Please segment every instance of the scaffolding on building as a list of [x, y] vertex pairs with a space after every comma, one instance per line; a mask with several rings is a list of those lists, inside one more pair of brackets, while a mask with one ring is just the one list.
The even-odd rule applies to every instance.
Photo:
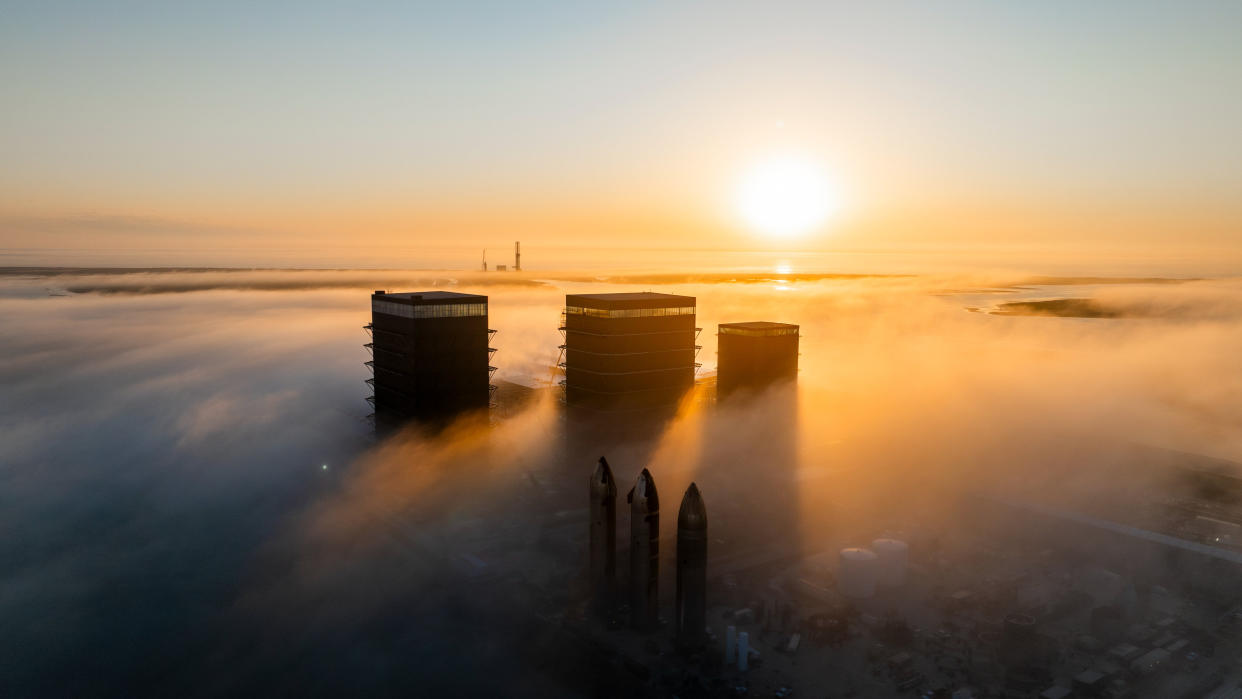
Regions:
[[552, 370], [563, 402], [583, 405], [594, 411], [615, 412], [641, 411], [678, 403], [683, 391], [692, 389], [702, 364], [698, 360], [702, 347], [698, 342], [702, 329], [694, 325], [696, 310], [694, 297], [642, 292], [638, 293], [567, 294], [558, 327], [562, 341]]
[[[363, 380], [372, 393], [365, 398], [374, 412], [376, 402], [375, 396], [376, 372], [374, 334], [376, 330], [371, 322], [361, 326], [372, 340], [363, 345], [372, 358], [364, 362], [364, 365], [370, 373], [370, 377]], [[495, 408], [496, 404], [494, 399], [497, 387], [492, 381], [499, 367], [492, 365], [492, 360], [499, 348], [491, 346], [499, 330], [493, 329], [488, 329], [488, 374], [489, 408]], [[389, 368], [384, 368], [383, 371], [399, 375], [405, 374]], [[375, 413], [373, 412], [366, 417], [373, 423], [375, 419]], [[396, 393], [405, 395], [394, 389], [389, 389]], [[382, 349], [378, 351], [390, 352]]]
[[491, 346], [494, 339], [498, 332], [496, 329], [488, 329], [488, 372], [489, 379], [488, 390], [489, 394], [488, 405], [489, 408], [496, 408], [497, 406], [495, 398], [498, 386], [491, 382], [498, 368], [491, 364], [493, 358], [498, 349]]

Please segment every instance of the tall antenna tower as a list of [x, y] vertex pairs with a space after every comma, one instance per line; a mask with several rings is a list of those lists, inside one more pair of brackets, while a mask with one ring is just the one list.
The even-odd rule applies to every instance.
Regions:
[[521, 265], [520, 261], [521, 257], [520, 248], [520, 241], [515, 241], [515, 248], [514, 271], [521, 271]]
[[484, 272], [488, 271], [486, 259], [486, 250], [484, 248], [482, 258], [482, 271]]

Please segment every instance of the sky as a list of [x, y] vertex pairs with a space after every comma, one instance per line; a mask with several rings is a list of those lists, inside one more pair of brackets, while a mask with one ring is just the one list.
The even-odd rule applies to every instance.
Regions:
[[[1125, 255], [1237, 261], [1242, 214], [1242, 141], [1235, 134], [1242, 117], [1242, 7], [1235, 2], [675, 3], [85, 3], [9, 1], [0, 35], [0, 260], [34, 264], [158, 261], [165, 264], [294, 263], [476, 265], [477, 247], [506, 248], [519, 237], [529, 249], [564, 247], [846, 251], [993, 251], [1019, 261], [1033, 254], [1106, 260]], [[738, 214], [736, 184], [757, 161], [776, 151], [811, 157], [829, 173], [841, 209], [821, 224], [792, 238], [772, 238], [748, 226]], [[470, 248], [470, 254], [428, 255], [442, 248]]]

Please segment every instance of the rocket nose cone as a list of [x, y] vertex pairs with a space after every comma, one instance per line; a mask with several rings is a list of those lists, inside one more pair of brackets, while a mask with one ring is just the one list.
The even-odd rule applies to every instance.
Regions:
[[692, 483], [688, 488], [681, 503], [678, 518], [678, 528], [683, 529], [706, 529], [707, 523], [706, 507], [696, 483]]
[[591, 478], [591, 494], [607, 497], [615, 497], [616, 493], [616, 484], [611, 470], [605, 458], [601, 457]]
[[654, 480], [647, 468], [644, 468], [638, 477], [635, 486], [631, 491], [629, 497], [630, 502], [634, 504], [640, 504], [649, 511], [654, 511], [658, 510], [658, 496]]

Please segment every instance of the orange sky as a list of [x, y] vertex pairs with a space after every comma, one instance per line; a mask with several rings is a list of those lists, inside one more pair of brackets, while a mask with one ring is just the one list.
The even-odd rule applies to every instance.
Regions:
[[[0, 85], [7, 97], [0, 134], [0, 252], [42, 255], [44, 263], [77, 250], [109, 251], [118, 261], [156, 247], [193, 265], [205, 249], [301, 250], [345, 245], [502, 247], [519, 238], [531, 246], [676, 247], [703, 249], [893, 250], [970, 248], [1084, 255], [1197, 255], [1217, 262], [1242, 246], [1242, 141], [1234, 133], [1242, 118], [1242, 50], [1228, 29], [1242, 21], [1242, 10], [1117, 3], [1039, 7], [979, 6], [962, 2], [930, 10], [918, 4], [871, 9], [822, 5], [762, 9], [738, 2], [706, 9], [673, 4], [613, 10], [556, 7], [423, 9], [397, 6], [366, 15], [343, 7], [303, 8], [297, 16], [224, 4], [210, 8], [100, 11], [51, 5], [22, 8], [0, 30]], [[775, 149], [800, 153], [823, 164], [840, 186], [841, 213], [802, 235], [776, 240], [747, 227], [737, 212], [736, 183], [759, 157]]]

